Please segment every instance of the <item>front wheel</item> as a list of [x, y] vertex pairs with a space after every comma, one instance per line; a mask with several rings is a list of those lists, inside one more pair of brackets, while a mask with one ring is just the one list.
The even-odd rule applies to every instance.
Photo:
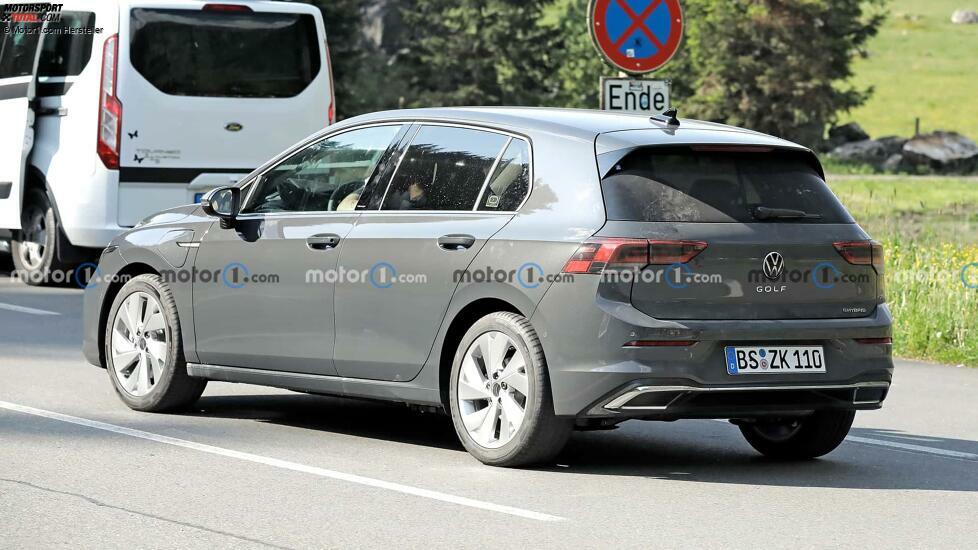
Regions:
[[555, 416], [545, 357], [538, 337], [527, 319], [519, 314], [497, 312], [481, 318], [467, 332], [460, 343], [454, 358], [449, 391], [451, 414], [456, 431], [465, 448], [480, 461], [489, 465], [513, 467], [539, 463], [554, 458], [565, 445], [573, 428], [573, 421]]
[[172, 293], [159, 276], [144, 273], [126, 283], [116, 296], [105, 327], [105, 353], [108, 375], [119, 397], [132, 409], [150, 412], [163, 412], [186, 408], [198, 400], [206, 385], [206, 381], [188, 376], [183, 353], [178, 313]]
[[844, 440], [849, 432], [855, 416], [855, 411], [817, 411], [809, 416], [790, 419], [781, 419], [773, 421], [761, 420], [740, 426], [742, 433], [750, 445], [765, 456], [785, 460], [803, 460], [816, 458], [825, 455], [837, 448]]

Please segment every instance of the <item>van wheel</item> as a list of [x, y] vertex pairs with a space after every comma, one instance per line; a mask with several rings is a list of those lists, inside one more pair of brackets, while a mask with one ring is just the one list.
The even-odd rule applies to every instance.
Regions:
[[512, 467], [529, 465], [550, 460], [558, 454], [567, 442], [573, 427], [573, 419], [560, 418], [555, 415], [544, 353], [536, 333], [526, 318], [518, 314], [498, 312], [482, 317], [467, 332], [458, 346], [453, 363], [449, 394], [451, 414], [457, 434], [466, 449], [481, 462], [490, 465]]
[[810, 416], [791, 419], [782, 419], [775, 421], [760, 421], [739, 426], [749, 444], [765, 456], [785, 460], [805, 460], [820, 457], [836, 449], [844, 440], [849, 432], [855, 416], [855, 411], [833, 411], [817, 411]]
[[46, 194], [41, 189], [33, 188], [28, 190], [24, 198], [21, 230], [14, 233], [11, 242], [11, 253], [19, 278], [28, 285], [39, 286], [51, 283], [52, 273], [59, 270], [65, 270], [69, 267], [58, 260], [57, 245], [59, 226], [53, 209]]
[[207, 381], [188, 376], [182, 347], [181, 334], [177, 310], [172, 293], [159, 276], [151, 273], [135, 277], [125, 284], [115, 298], [107, 319], [104, 336], [104, 354], [109, 378], [118, 395], [126, 405], [135, 410], [150, 412], [163, 412], [183, 409], [195, 403], [203, 392]]

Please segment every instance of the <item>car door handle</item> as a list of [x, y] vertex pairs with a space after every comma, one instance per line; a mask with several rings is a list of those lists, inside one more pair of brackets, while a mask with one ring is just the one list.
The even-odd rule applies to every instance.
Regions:
[[319, 234], [308, 237], [306, 240], [307, 247], [313, 250], [326, 250], [334, 248], [339, 244], [340, 240], [339, 235], [333, 234]]
[[438, 238], [437, 242], [440, 247], [447, 250], [460, 250], [467, 249], [474, 245], [476, 238], [470, 235], [460, 234], [450, 234]]

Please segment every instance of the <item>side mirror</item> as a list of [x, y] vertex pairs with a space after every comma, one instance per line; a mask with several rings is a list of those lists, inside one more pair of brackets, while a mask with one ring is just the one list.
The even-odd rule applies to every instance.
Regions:
[[235, 219], [239, 212], [240, 206], [240, 189], [237, 187], [221, 187], [208, 192], [201, 200], [201, 206], [204, 212], [208, 215], [220, 218], [222, 228], [227, 229], [232, 227]]

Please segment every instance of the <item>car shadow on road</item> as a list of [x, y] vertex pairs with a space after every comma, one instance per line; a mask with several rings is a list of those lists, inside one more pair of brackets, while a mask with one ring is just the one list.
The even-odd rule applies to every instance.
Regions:
[[[629, 421], [618, 431], [576, 432], [554, 465], [535, 468], [540, 473], [640, 477], [690, 482], [771, 486], [907, 490], [978, 491], [977, 461], [849, 442], [823, 459], [803, 462], [781, 462], [761, 457], [748, 446], [734, 426], [717, 422], [697, 421], [658, 423]], [[447, 415], [421, 413], [401, 405], [325, 396], [280, 394], [272, 395], [203, 396], [189, 416], [251, 419], [266, 423], [464, 452]], [[851, 435], [861, 438], [894, 442], [978, 454], [978, 442], [909, 434], [893, 430], [854, 428]]]
[[439, 414], [423, 413], [401, 405], [355, 399], [313, 395], [293, 394], [225, 396], [203, 396], [188, 415], [246, 419], [287, 426], [445, 449], [464, 450], [455, 433], [449, 417]]
[[[558, 459], [565, 466], [553, 469], [593, 475], [634, 476], [692, 482], [768, 486], [898, 490], [978, 491], [977, 461], [965, 458], [953, 458], [914, 451], [846, 441], [839, 449], [817, 460], [791, 462], [768, 459], [753, 451], [732, 425], [718, 432], [714, 427], [683, 431], [683, 425], [690, 427], [695, 420], [668, 425], [650, 426], [638, 433], [634, 428], [622, 433], [578, 433]], [[854, 428], [850, 435], [858, 438], [906, 443], [947, 450], [978, 454], [978, 442], [909, 434], [893, 430]]]

